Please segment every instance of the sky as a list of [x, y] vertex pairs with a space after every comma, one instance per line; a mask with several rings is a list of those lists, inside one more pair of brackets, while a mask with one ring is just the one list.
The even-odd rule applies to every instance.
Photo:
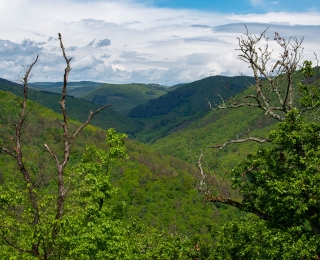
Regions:
[[11, 80], [17, 80], [26, 66], [32, 63], [38, 53], [39, 59], [33, 71], [31, 81], [55, 82], [62, 81], [65, 64], [58, 40], [58, 33], [61, 33], [67, 56], [72, 58], [71, 64], [72, 70], [69, 78], [72, 82], [81, 80], [114, 83], [156, 83], [169, 86], [180, 83], [190, 82], [214, 75], [236, 76], [242, 74], [248, 75], [252, 74], [247, 64], [237, 58], [240, 53], [237, 49], [238, 39], [246, 32], [245, 24], [251, 34], [259, 34], [268, 28], [269, 45], [273, 52], [273, 58], [269, 65], [275, 62], [281, 51], [273, 39], [275, 31], [288, 40], [291, 37], [303, 38], [303, 59], [314, 60], [314, 53], [320, 53], [320, 0], [314, 0], [155, 0], [0, 0], [0, 77]]

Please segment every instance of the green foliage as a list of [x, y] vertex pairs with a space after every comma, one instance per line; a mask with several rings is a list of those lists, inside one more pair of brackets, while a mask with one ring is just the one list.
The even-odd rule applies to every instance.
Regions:
[[246, 88], [248, 84], [253, 83], [254, 79], [250, 77], [244, 77], [240, 76], [236, 77], [213, 76], [180, 86], [176, 88], [164, 95], [158, 98], [150, 100], [147, 104], [138, 105], [129, 112], [128, 115], [145, 126], [144, 129], [135, 135], [135, 139], [145, 142], [153, 143], [158, 139], [162, 138], [171, 133], [176, 132], [188, 126], [192, 122], [205, 116], [210, 109], [207, 100], [210, 100], [213, 104], [221, 102], [221, 97], [226, 99]]
[[[131, 141], [127, 143], [128, 152], [130, 159], [122, 163], [116, 163], [110, 169], [110, 176], [113, 184], [120, 189], [110, 200], [112, 205], [118, 205], [120, 209], [119, 201], [124, 201], [126, 205], [125, 209], [121, 211], [121, 220], [129, 225], [134, 220], [140, 220], [146, 225], [173, 234], [177, 234], [191, 238], [198, 236], [207, 246], [212, 247], [211, 231], [217, 230], [224, 224], [227, 219], [231, 219], [238, 212], [230, 208], [218, 208], [209, 203], [204, 203], [203, 199], [196, 189], [196, 182], [191, 174], [195, 170], [184, 162], [172, 156], [162, 155], [142, 144], [135, 141]], [[214, 224], [212, 220], [213, 215], [215, 219]]]
[[104, 258], [111, 259], [126, 259], [128, 244], [124, 236], [126, 231], [121, 225], [120, 221], [114, 218], [115, 213], [113, 208], [104, 202], [117, 191], [112, 187], [107, 174], [110, 161], [120, 158], [126, 157], [123, 139], [125, 135], [116, 133], [113, 129], [109, 129], [106, 140], [110, 147], [108, 152], [97, 148], [93, 146], [87, 147], [84, 155], [81, 161], [69, 174], [68, 178], [73, 188], [68, 197], [68, 208], [65, 216], [58, 225], [62, 233], [58, 242], [60, 249], [59, 255], [66, 259], [100, 259]]
[[156, 229], [152, 228], [148, 228], [144, 225], [135, 221], [134, 223], [130, 225], [129, 230], [132, 235], [129, 240], [133, 247], [133, 253], [135, 257], [132, 259], [147, 260], [152, 259], [159, 260], [166, 259], [170, 260], [181, 259], [206, 259], [208, 255], [205, 253], [207, 253], [202, 246], [198, 241], [193, 241], [187, 238], [183, 238], [176, 236], [164, 231], [165, 230], [160, 231]]
[[293, 227], [286, 229], [286, 230], [269, 227], [266, 222], [256, 217], [251, 216], [247, 218], [243, 218], [239, 221], [235, 220], [231, 221], [223, 227], [216, 237], [217, 241], [215, 245], [215, 251], [213, 255], [214, 259], [224, 260], [243, 259], [248, 260], [263, 259], [267, 260], [276, 259], [316, 259], [315, 256], [317, 254], [319, 247], [319, 237], [307, 237], [303, 228]]
[[[111, 107], [102, 111], [95, 116], [91, 122], [92, 125], [97, 126], [101, 128], [106, 130], [112, 126], [119, 132], [125, 132], [129, 134], [132, 134], [140, 130], [141, 126], [140, 126], [131, 119], [117, 112]], [[68, 116], [72, 119], [74, 119], [84, 123], [88, 119], [89, 111], [95, 111], [101, 107], [101, 105], [97, 104], [84, 100], [72, 97], [73, 96], [66, 96], [66, 101], [68, 105]], [[30, 89], [28, 92], [28, 99], [34, 101], [56, 112], [56, 113], [60, 113], [60, 109], [59, 102], [61, 98], [61, 94], [58, 94], [45, 91], [38, 91]], [[22, 96], [23, 91], [21, 85], [8, 81], [4, 80], [0, 80], [0, 91], [8, 91], [18, 96]], [[17, 115], [19, 114], [10, 114], [10, 116]]]
[[311, 77], [315, 75], [315, 74], [312, 68], [312, 61], [305, 60], [303, 63], [303, 65], [300, 70], [300, 71], [305, 77], [309, 79]]
[[[204, 204], [195, 187], [191, 166], [172, 156], [165, 156], [138, 142], [125, 139], [126, 135], [117, 133], [112, 128], [106, 132], [89, 125], [79, 136], [73, 149], [69, 167], [66, 172], [65, 181], [68, 185], [65, 215], [59, 223], [60, 236], [56, 237], [55, 254], [50, 257], [54, 259], [59, 255], [65, 259], [87, 259], [90, 254], [92, 258], [105, 254], [111, 259], [134, 259], [167, 258], [170, 252], [172, 259], [195, 259], [191, 256], [207, 255], [212, 250], [211, 233], [233, 216], [235, 211], [223, 208], [217, 209], [213, 204]], [[8, 198], [13, 199], [17, 198], [16, 202], [10, 200], [10, 207], [2, 209], [1, 214], [7, 221], [3, 230], [15, 245], [27, 250], [33, 240], [29, 238], [35, 233], [41, 235], [41, 246], [48, 248], [51, 242], [52, 227], [55, 222], [56, 184], [55, 170], [50, 155], [43, 147], [43, 143], [48, 143], [56, 152], [61, 148], [62, 132], [56, 119], [61, 120], [61, 116], [33, 102], [28, 102], [29, 113], [24, 127], [23, 151], [27, 158], [27, 166], [38, 184], [36, 192], [41, 200], [41, 229], [35, 230], [28, 225], [32, 220], [23, 209], [28, 203], [27, 196], [21, 175], [16, 169], [14, 161], [0, 152], [0, 172], [2, 173], [1, 194], [4, 203]], [[0, 138], [6, 143], [11, 143], [11, 121], [19, 111], [17, 104], [20, 99], [8, 92], [1, 92], [0, 99], [2, 112], [0, 116]], [[1, 239], [0, 259], [5, 259], [9, 256], [18, 259], [32, 259], [31, 254], [19, 252]], [[132, 223], [134, 219], [142, 221], [144, 227], [133, 227]], [[79, 126], [78, 122], [71, 120], [69, 126], [72, 130]], [[22, 218], [17, 221], [14, 209], [20, 209]], [[201, 245], [201, 254], [194, 250], [197, 244]], [[131, 158], [126, 159], [124, 143]], [[142, 247], [149, 240], [147, 248]], [[210, 221], [215, 215], [215, 222]], [[103, 244], [107, 241], [108, 248]], [[120, 157], [126, 160], [115, 159]]]
[[[286, 116], [286, 120], [278, 124], [276, 129], [269, 133], [270, 147], [260, 148], [256, 154], [251, 154], [237, 167], [233, 171], [232, 185], [243, 197], [241, 210], [257, 213], [262, 219], [256, 220], [256, 224], [252, 225], [248, 221], [239, 223], [234, 222], [227, 225], [218, 239], [217, 253], [223, 259], [315, 259], [320, 250], [320, 206], [320, 176], [319, 172], [320, 156], [320, 141], [319, 137], [320, 123], [311, 123], [300, 114], [298, 110], [293, 109]], [[228, 243], [229, 249], [223, 244]], [[276, 240], [277, 246], [274, 246]]]
[[55, 217], [55, 197], [53, 192], [54, 184], [46, 187], [38, 187], [32, 190], [39, 198], [39, 205], [40, 222], [32, 224], [33, 214], [33, 209], [29, 200], [28, 192], [22, 181], [15, 183], [6, 179], [0, 187], [1, 227], [2, 234], [0, 256], [5, 259], [11, 257], [15, 258], [32, 259], [31, 245], [38, 242], [40, 255], [45, 255], [47, 259], [99, 259], [103, 258], [112, 259], [127, 259], [128, 242], [125, 238], [126, 229], [122, 226], [120, 221], [115, 218], [115, 209], [109, 205], [104, 202], [117, 191], [111, 184], [107, 175], [109, 164], [116, 159], [127, 157], [124, 146], [124, 139], [127, 135], [116, 133], [114, 129], [108, 129], [106, 140], [109, 148], [106, 152], [93, 146], [88, 147], [82, 157], [81, 162], [68, 171], [65, 177], [69, 185], [64, 216], [58, 221]]

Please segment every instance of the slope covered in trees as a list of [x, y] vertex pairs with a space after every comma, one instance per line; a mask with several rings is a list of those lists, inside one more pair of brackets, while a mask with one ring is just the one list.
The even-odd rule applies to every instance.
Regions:
[[132, 83], [130, 84], [104, 84], [81, 97], [81, 98], [100, 104], [113, 104], [113, 108], [117, 111], [126, 114], [133, 108], [138, 105], [146, 103], [151, 99], [154, 99], [165, 94], [169, 89], [169, 88], [155, 84], [144, 84]]
[[[132, 134], [140, 130], [140, 126], [129, 118], [117, 112], [111, 108], [107, 109], [109, 110], [102, 111], [93, 119], [91, 123], [96, 126], [106, 129], [110, 128], [110, 126], [114, 127], [117, 131], [124, 132], [128, 134]], [[100, 106], [99, 104], [95, 104], [91, 102], [76, 98], [67, 95], [66, 97], [68, 104], [68, 113], [69, 117], [83, 122], [87, 119], [87, 115], [88, 111], [93, 111], [97, 110]], [[60, 112], [59, 101], [61, 97], [61, 94], [57, 94], [45, 91], [38, 91], [31, 89], [29, 91], [29, 99], [39, 103], [48, 108], [49, 108], [58, 113]], [[4, 79], [0, 79], [0, 90], [9, 91], [15, 95], [22, 96], [23, 90], [21, 85]]]
[[191, 123], [207, 114], [210, 109], [206, 100], [211, 100], [215, 103], [220, 103], [222, 98], [227, 98], [241, 91], [250, 85], [254, 80], [253, 78], [241, 76], [237, 77], [213, 76], [187, 84], [184, 84], [162, 96], [156, 99], [152, 99], [146, 104], [137, 106], [130, 111], [128, 115], [145, 126], [143, 130], [135, 135], [137, 139], [146, 142], [153, 142], [158, 139], [163, 137], [172, 132], [182, 129]]
[[[194, 166], [188, 164], [172, 156], [165, 156], [143, 144], [127, 139], [126, 144], [129, 159], [115, 161], [108, 166], [108, 174], [107, 179], [110, 187], [104, 203], [109, 208], [105, 220], [115, 227], [106, 234], [106, 239], [114, 242], [115, 236], [120, 236], [120, 240], [113, 246], [109, 256], [111, 260], [124, 254], [133, 259], [149, 259], [157, 256], [162, 259], [161, 255], [168, 253], [168, 259], [176, 259], [174, 251], [184, 247], [185, 253], [180, 253], [182, 259], [188, 255], [200, 256], [200, 252], [193, 250], [196, 244], [201, 244], [201, 254], [206, 255], [212, 248], [211, 235], [228, 220], [237, 215], [237, 211], [231, 210], [227, 207], [217, 207], [211, 204], [203, 204], [203, 198], [198, 194], [197, 187], [193, 174], [196, 170]], [[50, 144], [51, 149], [58, 151], [62, 148], [62, 132], [58, 122], [62, 120], [62, 116], [36, 103], [29, 101], [27, 105], [28, 109], [28, 116], [23, 129], [23, 152], [26, 157], [27, 168], [31, 170], [34, 175], [39, 196], [54, 192], [55, 184], [54, 166], [50, 154], [44, 147], [44, 143]], [[76, 178], [70, 183], [81, 182], [71, 172], [82, 172], [77, 167], [89, 167], [89, 161], [84, 160], [83, 154], [94, 160], [96, 152], [91, 148], [86, 152], [85, 147], [95, 145], [98, 149], [109, 150], [110, 146], [104, 142], [106, 131], [93, 127], [88, 127], [79, 136], [73, 148], [68, 171], [67, 179]], [[8, 92], [0, 91], [0, 100], [2, 112], [0, 118], [0, 134], [1, 144], [10, 143], [10, 138], [15, 135], [12, 126], [12, 121], [16, 121], [19, 111], [20, 98]], [[20, 183], [21, 179], [13, 160], [9, 160], [2, 150], [0, 158], [0, 176], [2, 191], [2, 196], [1, 206], [4, 214], [7, 210], [6, 205], [12, 182]], [[62, 238], [60, 248], [61, 252], [68, 248], [72, 253], [71, 260], [80, 253], [93, 256], [90, 252], [83, 251], [93, 240], [86, 245], [77, 244], [79, 252], [72, 251], [72, 244], [66, 244], [65, 239], [76, 239], [73, 235], [66, 230], [66, 237]], [[1, 222], [6, 233], [5, 238], [15, 242], [17, 247], [27, 248], [28, 243], [23, 244], [8, 228], [9, 223]], [[17, 252], [2, 240], [2, 256], [15, 255], [26, 257], [29, 253]], [[69, 129], [74, 129], [80, 125], [76, 120], [70, 120]], [[86, 200], [84, 194], [74, 194], [81, 204]], [[78, 235], [77, 239], [88, 239], [82, 230]], [[90, 171], [86, 168], [87, 173], [82, 173], [78, 178], [85, 178]], [[18, 187], [11, 191], [19, 194]], [[159, 240], [163, 239], [163, 244], [159, 244]], [[98, 164], [102, 159], [96, 158]], [[100, 184], [94, 182], [95, 187]], [[46, 209], [53, 210], [52, 206]], [[120, 244], [125, 247], [120, 249]], [[19, 200], [11, 203], [19, 203]], [[97, 239], [94, 235], [92, 239]]]

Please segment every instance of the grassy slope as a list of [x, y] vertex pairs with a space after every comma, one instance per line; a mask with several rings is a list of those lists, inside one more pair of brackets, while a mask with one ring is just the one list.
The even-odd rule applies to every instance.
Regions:
[[130, 84], [104, 84], [88, 93], [81, 98], [97, 103], [104, 104], [112, 104], [115, 110], [125, 114], [131, 109], [136, 106], [140, 104], [146, 103], [148, 100], [156, 98], [163, 95], [167, 93], [167, 89], [164, 87], [157, 86], [153, 84], [137, 84], [134, 83]]

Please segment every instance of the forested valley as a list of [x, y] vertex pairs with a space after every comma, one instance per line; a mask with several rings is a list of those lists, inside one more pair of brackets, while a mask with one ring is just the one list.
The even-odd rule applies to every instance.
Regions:
[[153, 84], [106, 84], [94, 82], [67, 82], [72, 69], [72, 60], [66, 51], [59, 33], [60, 46], [66, 65], [59, 83], [31, 82], [32, 69], [39, 62], [36, 56], [16, 83], [0, 78], [0, 259], [222, 259], [320, 259], [320, 176], [319, 67], [317, 54], [314, 63], [303, 60], [302, 49], [303, 41], [295, 38], [283, 39], [276, 32], [274, 40], [283, 51], [278, 55], [269, 50], [264, 31], [259, 36], [248, 32], [239, 37], [239, 59], [252, 68], [253, 76], [239, 76], [235, 77], [213, 76], [193, 82], [170, 87]]

